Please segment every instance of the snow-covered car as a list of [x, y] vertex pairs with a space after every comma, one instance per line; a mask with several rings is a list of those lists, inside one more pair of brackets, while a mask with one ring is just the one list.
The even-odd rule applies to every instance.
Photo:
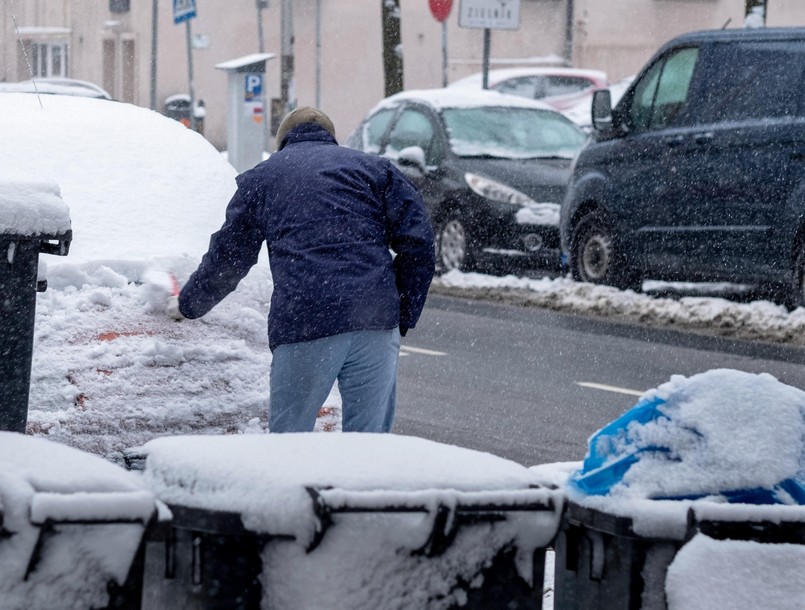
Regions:
[[0, 166], [38, 175], [58, 183], [63, 201], [69, 206], [73, 233], [69, 262], [124, 260], [143, 260], [153, 257], [192, 255], [199, 256], [206, 250], [209, 236], [223, 222], [225, 206], [234, 192], [236, 171], [206, 139], [159, 113], [129, 104], [77, 96], [51, 95], [41, 97], [42, 107], [36, 96], [25, 93], [0, 93]]
[[[542, 101], [559, 110], [565, 110], [573, 107], [585, 100], [590, 101], [594, 90], [608, 86], [608, 79], [606, 73], [599, 70], [558, 67], [525, 67], [489, 70], [488, 75], [488, 88], [503, 93]], [[451, 83], [450, 88], [482, 89], [483, 73], [477, 73]]]
[[98, 85], [87, 81], [64, 78], [51, 77], [10, 83], [0, 83], [0, 93], [33, 93], [78, 96], [109, 100], [113, 99], [109, 93]]
[[507, 266], [550, 267], [559, 265], [558, 209], [570, 174], [571, 161], [584, 142], [586, 135], [562, 114], [539, 102], [489, 91], [447, 88], [404, 92], [385, 99], [374, 108], [345, 143], [349, 147], [389, 157], [421, 191], [436, 231], [437, 265], [440, 271], [463, 270], [503, 263]]

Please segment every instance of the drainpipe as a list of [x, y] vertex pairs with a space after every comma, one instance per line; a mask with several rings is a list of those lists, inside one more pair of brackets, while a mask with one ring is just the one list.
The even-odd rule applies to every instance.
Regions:
[[566, 5], [566, 25], [564, 49], [564, 59], [568, 67], [573, 66], [573, 55], [574, 33], [574, 15], [575, 9], [574, 4], [574, 0], [567, 0]]

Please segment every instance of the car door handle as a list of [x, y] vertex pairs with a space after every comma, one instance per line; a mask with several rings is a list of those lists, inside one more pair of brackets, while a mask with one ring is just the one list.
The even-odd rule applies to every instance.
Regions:
[[686, 140], [685, 136], [679, 135], [681, 136], [677, 136], [669, 137], [664, 139], [665, 144], [670, 147], [677, 147], [683, 144]]
[[714, 132], [703, 132], [693, 135], [693, 141], [698, 145], [702, 145], [707, 144], [713, 140], [714, 136]]

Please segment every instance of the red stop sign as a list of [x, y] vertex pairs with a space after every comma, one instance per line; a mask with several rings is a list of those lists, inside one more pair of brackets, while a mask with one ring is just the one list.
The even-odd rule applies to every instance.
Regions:
[[428, 0], [430, 9], [434, 17], [437, 21], [442, 22], [446, 20], [450, 13], [452, 5], [452, 0]]

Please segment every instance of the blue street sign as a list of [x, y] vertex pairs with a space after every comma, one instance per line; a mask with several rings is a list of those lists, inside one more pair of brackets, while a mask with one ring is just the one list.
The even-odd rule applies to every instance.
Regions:
[[196, 4], [195, 0], [173, 0], [173, 9], [174, 23], [179, 24], [188, 20], [196, 17]]

